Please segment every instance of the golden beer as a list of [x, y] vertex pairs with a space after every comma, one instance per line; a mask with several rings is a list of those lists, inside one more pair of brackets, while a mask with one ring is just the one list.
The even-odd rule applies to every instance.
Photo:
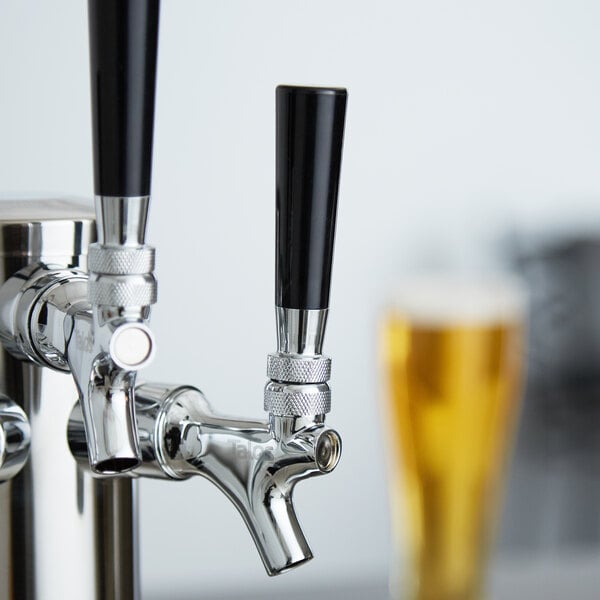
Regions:
[[474, 299], [483, 301], [486, 297], [460, 293], [466, 303], [466, 310], [450, 310], [456, 298], [443, 305], [444, 294], [438, 297], [442, 310], [400, 308], [390, 311], [384, 321], [382, 335], [384, 363], [387, 385], [385, 414], [389, 425], [391, 460], [391, 489], [393, 520], [401, 519], [401, 528], [407, 531], [410, 569], [408, 598], [416, 600], [479, 600], [482, 596], [484, 570], [507, 449], [510, 443], [518, 404], [522, 356], [522, 336], [519, 305], [515, 303], [498, 303], [499, 298], [492, 296], [487, 312], [470, 305]]

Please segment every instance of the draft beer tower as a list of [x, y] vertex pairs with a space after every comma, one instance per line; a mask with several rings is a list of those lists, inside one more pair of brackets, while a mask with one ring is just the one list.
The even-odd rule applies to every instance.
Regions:
[[[125, 600], [139, 598], [136, 502], [136, 478], [149, 477], [177, 480], [200, 475], [214, 482], [235, 505], [249, 529], [269, 575], [279, 574], [313, 557], [298, 522], [291, 498], [298, 481], [334, 470], [342, 449], [339, 434], [324, 423], [331, 406], [330, 361], [322, 352], [328, 305], [346, 100], [344, 89], [282, 86], [277, 89], [276, 311], [277, 351], [268, 356], [263, 420], [239, 420], [215, 413], [199, 389], [189, 385], [139, 384], [136, 373], [151, 362], [156, 343], [147, 322], [157, 297], [153, 249], [144, 241], [149, 211], [159, 0], [89, 0], [89, 15], [95, 186], [95, 210], [70, 201], [57, 199], [5, 202], [0, 205], [0, 460], [0, 600]], [[241, 444], [248, 452], [230, 452]]]

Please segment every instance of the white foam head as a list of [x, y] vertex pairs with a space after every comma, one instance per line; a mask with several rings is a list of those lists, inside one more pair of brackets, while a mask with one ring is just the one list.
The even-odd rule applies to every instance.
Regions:
[[448, 275], [439, 275], [435, 274], [408, 278], [399, 283], [396, 287], [389, 305], [392, 312], [415, 322], [431, 324], [452, 323], [478, 324], [516, 322], [522, 320], [525, 311], [526, 297], [523, 286], [517, 279], [508, 276], [480, 277]]

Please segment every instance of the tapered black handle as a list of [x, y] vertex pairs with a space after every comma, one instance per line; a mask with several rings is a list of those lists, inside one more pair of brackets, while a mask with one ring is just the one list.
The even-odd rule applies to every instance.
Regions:
[[328, 307], [342, 150], [347, 93], [345, 89], [278, 86], [276, 95], [276, 305], [284, 308], [305, 309], [323, 309]]
[[95, 189], [96, 195], [133, 197], [150, 195], [150, 187], [159, 13], [159, 0], [88, 0], [89, 21]]

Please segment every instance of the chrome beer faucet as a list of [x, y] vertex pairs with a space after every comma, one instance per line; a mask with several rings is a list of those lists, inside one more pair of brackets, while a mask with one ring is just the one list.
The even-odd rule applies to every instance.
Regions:
[[[72, 374], [80, 397], [70, 416], [67, 433], [68, 445], [82, 472], [100, 481], [133, 481], [140, 476], [179, 480], [200, 474], [216, 484], [234, 504], [247, 524], [269, 575], [279, 574], [313, 557], [297, 519], [292, 499], [295, 484], [304, 479], [333, 471], [341, 455], [341, 437], [324, 423], [331, 406], [330, 376], [331, 360], [322, 353], [328, 307], [347, 92], [340, 88], [278, 86], [276, 94], [276, 313], [277, 351], [268, 356], [264, 406], [268, 416], [262, 421], [219, 416], [196, 387], [136, 382], [136, 373], [151, 361], [155, 344], [148, 322], [151, 305], [155, 303], [154, 250], [144, 242], [149, 203], [159, 0], [89, 0], [97, 241], [89, 246], [86, 273], [77, 262], [33, 262], [7, 279], [0, 289], [0, 339], [12, 355], [40, 366]], [[0, 401], [0, 429], [5, 421], [22, 434], [13, 439], [11, 466], [2, 471], [4, 444], [0, 435], [0, 480], [13, 476], [26, 458], [28, 443], [27, 416]]]
[[88, 257], [88, 295], [90, 309], [75, 315], [66, 357], [79, 390], [91, 468], [99, 472], [123, 472], [140, 464], [140, 455], [136, 428], [134, 393], [137, 372], [151, 361], [154, 351], [154, 339], [147, 325], [150, 306], [156, 302], [156, 281], [154, 275], [154, 249], [145, 243], [146, 225], [149, 209], [159, 11], [159, 0], [131, 1], [89, 0], [89, 17], [92, 112], [93, 119], [95, 202], [98, 241], [90, 246]]

